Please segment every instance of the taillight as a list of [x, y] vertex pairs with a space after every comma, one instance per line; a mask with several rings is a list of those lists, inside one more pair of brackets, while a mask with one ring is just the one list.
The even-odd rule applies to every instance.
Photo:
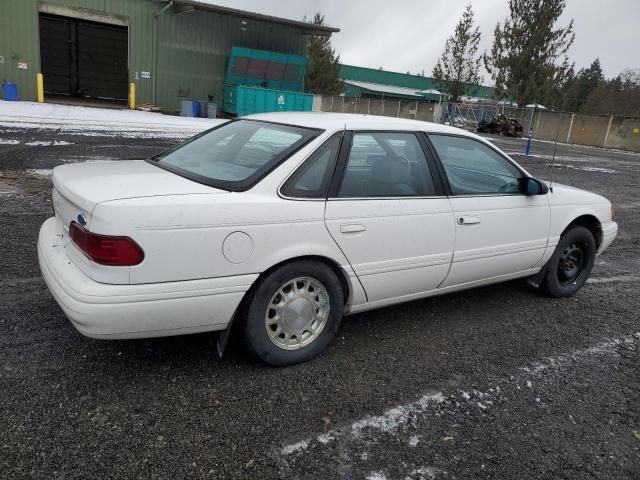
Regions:
[[113, 236], [101, 235], [90, 232], [75, 222], [71, 222], [69, 232], [71, 239], [85, 255], [95, 262], [99, 264], [111, 266], [132, 266], [141, 263], [144, 257], [144, 253], [137, 243], [129, 237], [121, 236]]

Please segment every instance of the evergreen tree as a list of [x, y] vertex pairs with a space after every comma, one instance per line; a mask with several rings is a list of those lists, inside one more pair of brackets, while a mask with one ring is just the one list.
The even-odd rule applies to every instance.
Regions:
[[462, 96], [466, 93], [472, 94], [481, 80], [479, 72], [481, 59], [478, 53], [480, 37], [479, 27], [474, 26], [474, 18], [471, 5], [468, 5], [455, 28], [454, 34], [448, 38], [445, 44], [445, 48], [433, 70], [432, 74], [438, 88], [447, 93], [453, 102], [459, 102]]
[[569, 104], [572, 111], [577, 112], [581, 111], [589, 96], [595, 89], [605, 81], [605, 78], [601, 66], [600, 61], [597, 57], [588, 68], [584, 68], [580, 70], [573, 81], [569, 91], [570, 100]]
[[521, 106], [532, 103], [557, 103], [559, 92], [568, 79], [573, 67], [566, 55], [575, 38], [573, 30], [573, 20], [565, 27], [554, 28], [566, 5], [566, 0], [509, 0], [510, 13], [503, 23], [498, 23], [494, 32], [494, 39], [491, 52], [484, 55], [485, 66], [492, 76], [499, 96], [504, 97], [510, 96]]
[[627, 69], [616, 77], [611, 79], [600, 82], [590, 93], [581, 109], [583, 113], [609, 114], [640, 117], [640, 72]]
[[[305, 73], [305, 89], [307, 92], [326, 95], [339, 95], [342, 91], [342, 84], [340, 78], [340, 60], [334, 49], [332, 48], [329, 36], [313, 35], [309, 35], [307, 45], [307, 63]], [[310, 20], [305, 16], [304, 21], [320, 26], [326, 26], [324, 15], [318, 12]]]

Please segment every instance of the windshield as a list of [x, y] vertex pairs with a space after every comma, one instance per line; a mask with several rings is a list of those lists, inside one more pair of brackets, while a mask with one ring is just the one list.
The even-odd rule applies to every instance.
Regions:
[[231, 190], [243, 190], [249, 188], [291, 154], [318, 135], [318, 131], [304, 128], [249, 120], [233, 121], [203, 133], [154, 159], [158, 166], [199, 182]]

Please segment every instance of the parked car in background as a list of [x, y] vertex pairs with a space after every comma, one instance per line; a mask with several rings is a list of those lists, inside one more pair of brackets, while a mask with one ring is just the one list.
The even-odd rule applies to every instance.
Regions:
[[288, 365], [308, 360], [323, 350], [335, 335], [343, 315], [516, 278], [525, 278], [553, 297], [573, 296], [585, 284], [597, 256], [613, 241], [617, 231], [610, 202], [599, 195], [560, 185], [550, 186], [535, 178], [487, 140], [456, 128], [415, 121], [372, 116], [313, 113], [275, 113], [251, 116], [211, 129], [152, 159], [64, 165], [53, 169], [53, 216], [42, 225], [38, 242], [39, 261], [47, 286], [75, 327], [86, 336], [104, 339], [140, 338], [229, 329], [233, 321], [254, 356], [272, 365]]

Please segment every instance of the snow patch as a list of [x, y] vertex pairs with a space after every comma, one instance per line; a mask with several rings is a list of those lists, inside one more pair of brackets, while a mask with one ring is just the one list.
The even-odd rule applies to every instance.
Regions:
[[5, 145], [17, 145], [21, 142], [19, 140], [1, 139], [0, 140], [0, 144]]
[[[484, 392], [474, 389], [470, 392], [463, 390], [458, 390], [449, 397], [440, 392], [427, 394], [414, 401], [392, 408], [377, 416], [368, 416], [349, 424], [286, 446], [280, 450], [284, 456], [317, 448], [324, 448], [339, 440], [342, 448], [349, 444], [358, 449], [377, 443], [382, 435], [389, 435], [413, 447], [418, 445], [421, 437], [415, 431], [417, 422], [431, 415], [440, 416], [445, 410], [453, 408], [468, 412], [470, 407], [475, 406], [483, 410], [489, 409], [502, 390], [497, 386]], [[520, 385], [525, 384], [531, 389], [534, 383], [526, 377], [533, 377], [549, 370], [560, 370], [564, 367], [575, 363], [586, 357], [605, 355], [616, 355], [620, 346], [630, 346], [640, 340], [640, 331], [629, 335], [603, 341], [593, 346], [546, 358], [518, 369], [518, 373], [503, 379], [504, 385], [510, 385], [517, 391], [522, 391]], [[428, 478], [435, 474], [433, 470], [425, 470], [423, 477]], [[535, 397], [536, 403], [542, 403], [541, 398]]]
[[640, 281], [640, 276], [636, 275], [620, 275], [616, 276], [601, 278], [597, 277], [588, 279], [586, 283], [593, 284], [605, 283], [618, 282], [636, 282]]
[[415, 416], [427, 410], [430, 404], [438, 404], [444, 402], [447, 398], [440, 392], [426, 395], [415, 401], [389, 410], [382, 415], [367, 417], [352, 424], [351, 429], [351, 433], [353, 437], [358, 438], [363, 436], [371, 430], [383, 433], [392, 433], [398, 430], [399, 427], [407, 424]]
[[288, 445], [282, 448], [281, 453], [284, 455], [289, 455], [291, 454], [300, 452], [307, 449], [309, 445], [309, 443], [307, 440], [303, 440], [296, 443]]
[[53, 174], [53, 169], [27, 169], [26, 172], [31, 175], [41, 176], [45, 177], [49, 177]]
[[436, 469], [429, 467], [420, 467], [420, 468], [412, 470], [408, 476], [406, 476], [404, 480], [434, 480], [436, 477]]
[[387, 479], [386, 475], [381, 471], [377, 471], [379, 472], [371, 472], [366, 478], [366, 480], [387, 480]]
[[133, 138], [143, 137], [156, 138], [177, 138], [190, 136], [228, 121], [223, 119], [214, 119], [183, 117], [124, 109], [118, 110], [76, 106], [29, 102], [12, 102], [0, 101], [0, 127], [27, 129], [46, 129], [60, 132], [91, 136], [121, 136]]

